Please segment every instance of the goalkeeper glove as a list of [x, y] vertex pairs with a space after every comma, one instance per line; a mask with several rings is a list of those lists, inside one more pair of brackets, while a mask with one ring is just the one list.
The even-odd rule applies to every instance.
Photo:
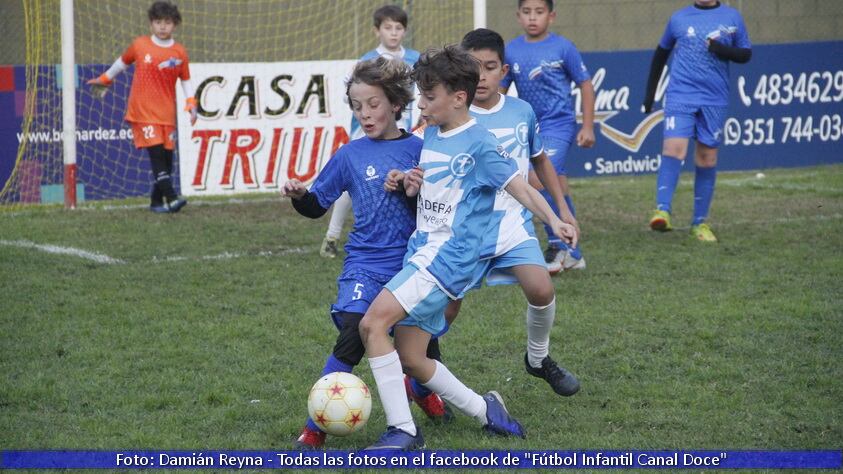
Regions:
[[191, 125], [195, 125], [198, 117], [198, 105], [197, 101], [195, 97], [188, 97], [186, 101], [184, 110], [190, 113], [191, 120]]
[[108, 74], [103, 73], [99, 77], [90, 80], [86, 82], [91, 88], [93, 95], [99, 98], [101, 98], [106, 94], [108, 87], [112, 84], [112, 80], [106, 75]]

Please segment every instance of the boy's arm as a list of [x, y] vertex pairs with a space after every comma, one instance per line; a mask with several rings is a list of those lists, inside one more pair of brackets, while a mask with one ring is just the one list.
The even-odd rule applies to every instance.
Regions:
[[572, 224], [576, 228], [579, 234], [579, 227], [564, 198], [559, 182], [558, 177], [552, 163], [543, 150], [542, 153], [536, 157], [531, 159], [531, 163], [536, 176], [541, 184], [549, 193], [560, 211], [560, 217], [562, 221]]
[[101, 97], [104, 95], [107, 89], [112, 83], [114, 78], [128, 68], [128, 65], [123, 61], [122, 56], [115, 61], [109, 69], [98, 77], [87, 81], [86, 84], [91, 86], [93, 92], [96, 96]]
[[574, 246], [577, 244], [577, 232], [574, 226], [563, 222], [555, 215], [550, 207], [541, 195], [521, 177], [516, 177], [510, 180], [505, 189], [510, 195], [544, 222], [553, 228], [555, 234], [564, 241]]
[[196, 89], [191, 78], [186, 80], [181, 80], [183, 91], [186, 98], [185, 106], [184, 110], [190, 113], [191, 121], [191, 125], [195, 125], [198, 117], [198, 103], [195, 94]]
[[299, 214], [313, 219], [318, 218], [325, 214], [328, 210], [320, 205], [315, 194], [309, 192], [303, 184], [298, 179], [291, 179], [285, 183], [282, 189], [282, 195], [290, 197], [292, 203], [294, 208]]
[[577, 145], [584, 148], [590, 148], [595, 144], [594, 125], [595, 92], [592, 82], [589, 78], [579, 84], [582, 100], [582, 104], [583, 124], [577, 136]]

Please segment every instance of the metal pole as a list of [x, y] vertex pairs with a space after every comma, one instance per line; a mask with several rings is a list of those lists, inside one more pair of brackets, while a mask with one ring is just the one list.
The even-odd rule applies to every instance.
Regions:
[[75, 209], [77, 204], [76, 187], [76, 103], [75, 99], [76, 89], [76, 79], [74, 47], [74, 33], [73, 0], [61, 0], [60, 8], [61, 20], [61, 47], [62, 95], [63, 141], [64, 187], [64, 199], [65, 207], [69, 209]]
[[474, 29], [481, 28], [486, 28], [487, 24], [486, 11], [486, 0], [473, 0], [473, 9], [474, 25]]

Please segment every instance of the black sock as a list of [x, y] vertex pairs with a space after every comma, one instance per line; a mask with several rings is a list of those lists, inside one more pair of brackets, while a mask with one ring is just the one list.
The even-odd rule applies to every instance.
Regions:
[[163, 145], [156, 145], [147, 148], [150, 159], [150, 163], [154, 181], [154, 186], [158, 189], [157, 193], [153, 190], [152, 197], [153, 201], [157, 195], [166, 197], [167, 201], [172, 202], [178, 198], [173, 187], [170, 173], [172, 166], [172, 157], [173, 151], [164, 149]]

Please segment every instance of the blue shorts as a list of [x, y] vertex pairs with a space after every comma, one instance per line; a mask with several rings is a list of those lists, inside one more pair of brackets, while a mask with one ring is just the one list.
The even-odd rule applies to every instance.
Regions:
[[480, 288], [484, 280], [487, 286], [505, 285], [519, 283], [512, 271], [512, 267], [523, 265], [536, 265], [546, 269], [546, 264], [537, 239], [530, 239], [523, 242], [502, 255], [481, 261], [475, 271], [472, 282], [468, 287], [469, 290]]
[[567, 175], [566, 166], [566, 157], [569, 149], [575, 137], [575, 133], [571, 133], [567, 138], [563, 138], [566, 134], [559, 136], [551, 136], [541, 135], [543, 147], [545, 152], [552, 163], [557, 175]]
[[[332, 317], [337, 312], [358, 313], [365, 314], [368, 308], [392, 276], [388, 275], [375, 273], [360, 269], [351, 269], [342, 273], [337, 279], [338, 287], [337, 302], [331, 306]], [[340, 328], [335, 317], [334, 324]]]
[[666, 101], [664, 111], [664, 138], [695, 138], [704, 145], [715, 148], [719, 146], [723, 137], [723, 129], [727, 116], [728, 108], [724, 106], [700, 106], [681, 104], [676, 104]]
[[449, 297], [438, 285], [435, 279], [412, 264], [408, 264], [384, 286], [386, 287], [396, 298], [408, 315], [396, 325], [409, 326], [415, 326], [433, 335], [442, 334], [446, 328], [446, 322], [444, 316], [444, 310], [449, 301]]

